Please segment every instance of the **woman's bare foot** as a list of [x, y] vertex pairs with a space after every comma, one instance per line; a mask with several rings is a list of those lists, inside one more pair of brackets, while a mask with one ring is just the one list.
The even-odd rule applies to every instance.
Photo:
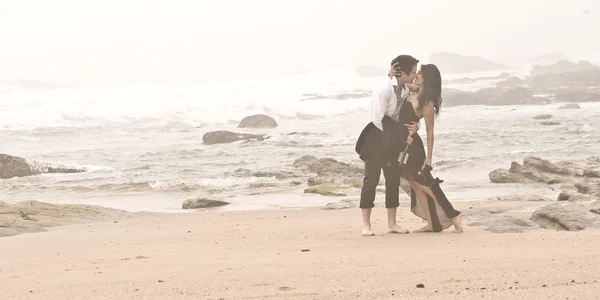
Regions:
[[459, 215], [453, 218], [452, 219], [453, 225], [455, 229], [454, 229], [453, 233], [463, 233], [462, 218], [462, 214], [459, 214]]
[[407, 230], [403, 229], [399, 226], [396, 224], [392, 224], [394, 225], [390, 225], [388, 229], [388, 233], [408, 234], [410, 232]]
[[375, 236], [375, 233], [372, 231], [370, 226], [365, 226], [364, 228], [363, 226], [362, 232], [362, 236]]
[[425, 226], [420, 229], [414, 231], [415, 233], [432, 232], [433, 232], [432, 226], [428, 224], [428, 225]]

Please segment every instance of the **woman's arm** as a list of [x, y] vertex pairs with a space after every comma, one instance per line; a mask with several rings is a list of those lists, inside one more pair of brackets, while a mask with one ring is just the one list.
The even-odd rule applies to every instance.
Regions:
[[432, 104], [430, 103], [423, 108], [423, 116], [425, 120], [426, 129], [427, 135], [427, 156], [426, 163], [431, 164], [432, 160], [434, 141], [434, 109]]

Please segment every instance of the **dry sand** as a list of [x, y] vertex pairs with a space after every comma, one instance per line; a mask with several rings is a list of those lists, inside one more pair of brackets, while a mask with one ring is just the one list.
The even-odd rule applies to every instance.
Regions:
[[[541, 229], [519, 233], [490, 233], [479, 227], [465, 226], [465, 234], [452, 234], [450, 230], [435, 234], [385, 234], [385, 210], [377, 207], [373, 213], [375, 237], [360, 237], [360, 210], [356, 209], [330, 211], [316, 210], [229, 212], [210, 211], [184, 214], [138, 214], [118, 221], [55, 227], [46, 232], [21, 234], [16, 236], [0, 238], [0, 299], [292, 299], [598, 299], [600, 295], [600, 273], [598, 269], [600, 254], [600, 230], [588, 229], [577, 232], [554, 231]], [[423, 224], [404, 207], [399, 213], [401, 225], [414, 230]], [[469, 204], [458, 203], [456, 208], [465, 209]]]

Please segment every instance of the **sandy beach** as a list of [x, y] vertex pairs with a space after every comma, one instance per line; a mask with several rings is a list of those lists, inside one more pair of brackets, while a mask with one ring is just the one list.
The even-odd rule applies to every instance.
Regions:
[[[139, 213], [116, 220], [48, 228], [48, 232], [30, 233], [0, 238], [0, 283], [0, 299], [296, 299], [596, 299], [600, 290], [600, 275], [596, 269], [600, 254], [600, 230], [590, 228], [580, 231], [559, 231], [547, 229], [528, 230], [522, 233], [492, 233], [479, 226], [469, 226], [469, 217], [465, 217], [465, 234], [454, 234], [449, 230], [437, 234], [385, 234], [385, 210], [378, 206], [373, 213], [374, 237], [360, 237], [360, 213], [359, 209], [327, 210], [320, 209], [225, 212], [215, 210], [173, 214]], [[400, 225], [409, 229], [418, 229], [422, 224], [405, 206], [398, 213]], [[457, 203], [456, 207], [463, 211], [497, 204], [480, 202], [476, 203]], [[527, 219], [532, 213], [510, 213], [514, 218]]]

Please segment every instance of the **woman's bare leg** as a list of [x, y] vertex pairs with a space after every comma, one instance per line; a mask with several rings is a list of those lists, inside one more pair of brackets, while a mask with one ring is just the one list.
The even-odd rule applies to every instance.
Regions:
[[411, 187], [415, 193], [417, 199], [424, 212], [427, 223], [427, 225], [415, 231], [416, 232], [432, 232], [433, 230], [431, 220], [431, 216], [428, 203], [427, 195], [423, 189], [422, 186], [413, 181], [408, 181]]
[[[463, 233], [462, 218], [462, 214], [459, 214], [459, 215], [452, 218], [452, 220], [454, 228], [453, 233]], [[420, 187], [423, 192], [430, 197], [435, 201], [438, 202], [438, 201], [430, 187], [421, 185], [416, 183], [415, 184]]]

